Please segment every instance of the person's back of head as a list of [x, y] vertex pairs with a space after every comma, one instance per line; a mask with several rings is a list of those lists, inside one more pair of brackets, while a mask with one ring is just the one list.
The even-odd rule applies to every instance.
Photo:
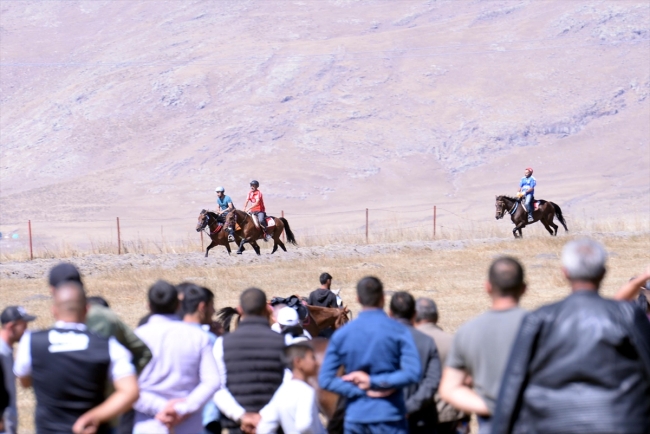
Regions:
[[325, 285], [329, 282], [327, 281], [331, 282], [332, 278], [332, 277], [329, 273], [325, 272], [320, 275], [319, 280], [321, 284], [321, 285]]
[[518, 300], [525, 290], [524, 271], [522, 265], [514, 258], [505, 256], [497, 259], [490, 266], [488, 279], [494, 296], [499, 297], [509, 297]]
[[416, 322], [421, 323], [429, 322], [430, 323], [437, 324], [439, 316], [437, 307], [436, 303], [432, 299], [426, 298], [418, 298], [416, 302], [416, 319], [415, 317]]
[[84, 323], [87, 310], [87, 303], [85, 291], [81, 283], [74, 281], [64, 281], [56, 286], [53, 293], [53, 313], [56, 319], [60, 321], [78, 323]]
[[243, 291], [240, 297], [240, 307], [242, 315], [247, 316], [261, 316], [263, 317], [268, 315], [267, 302], [266, 295], [261, 289], [253, 287]]
[[564, 247], [562, 251], [562, 264], [565, 275], [572, 283], [579, 282], [589, 282], [598, 287], [606, 272], [606, 266], [607, 254], [603, 246], [596, 241], [588, 238], [583, 238], [568, 242]]
[[176, 288], [169, 283], [163, 280], [158, 280], [149, 288], [148, 297], [150, 310], [152, 314], [173, 314], [176, 312], [178, 305], [178, 293]]
[[191, 282], [182, 282], [176, 285], [175, 286], [177, 290], [178, 294], [178, 298], [181, 303], [183, 299], [187, 290], [192, 287], [196, 287], [197, 285]]
[[196, 313], [201, 302], [207, 305], [213, 301], [214, 297], [214, 293], [208, 289], [194, 284], [189, 284], [184, 287], [184, 296], [181, 303], [183, 314], [192, 314]]
[[416, 309], [415, 300], [412, 295], [407, 292], [400, 291], [395, 293], [391, 298], [390, 307], [391, 316], [395, 318], [405, 320], [410, 322], [415, 317]]
[[93, 305], [102, 306], [106, 308], [110, 308], [109, 304], [103, 297], [99, 296], [89, 296], [91, 297], [87, 297], [87, 303], [91, 305]]
[[382, 282], [377, 277], [369, 276], [360, 280], [357, 285], [357, 295], [359, 303], [364, 307], [375, 308], [382, 308], [384, 304], [384, 295]]
[[55, 288], [59, 285], [65, 282], [70, 281], [74, 281], [83, 284], [81, 276], [76, 266], [70, 263], [66, 262], [62, 262], [51, 268], [48, 279], [51, 288]]

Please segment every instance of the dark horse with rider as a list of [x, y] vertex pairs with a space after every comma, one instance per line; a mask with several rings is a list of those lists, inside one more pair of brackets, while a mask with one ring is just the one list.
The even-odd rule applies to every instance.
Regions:
[[511, 219], [515, 226], [513, 230], [513, 234], [517, 239], [522, 237], [522, 228], [530, 224], [540, 221], [551, 235], [556, 237], [558, 228], [553, 219], [557, 218], [567, 232], [568, 230], [561, 208], [555, 203], [548, 201], [534, 199], [534, 190], [536, 186], [536, 180], [532, 175], [534, 170], [528, 166], [525, 171], [520, 183], [520, 189], [516, 197], [502, 195], [496, 197], [496, 219], [498, 220], [504, 217], [506, 212], [511, 215]]
[[267, 216], [262, 194], [259, 190], [259, 181], [253, 180], [250, 184], [251, 190], [248, 195], [243, 211], [235, 209], [231, 199], [225, 195], [224, 187], [217, 187], [216, 192], [218, 196], [217, 201], [218, 209], [214, 211], [202, 210], [198, 218], [197, 232], [204, 231], [209, 235], [212, 241], [205, 251], [206, 258], [210, 249], [218, 245], [226, 246], [227, 253], [231, 254], [230, 242], [235, 242], [238, 247], [237, 254], [242, 254], [246, 243], [250, 244], [258, 255], [262, 254], [256, 240], [274, 241], [272, 253], [276, 252], [278, 247], [287, 252], [285, 245], [281, 239], [282, 233], [286, 233], [286, 240], [293, 245], [297, 244], [288, 222], [284, 217], [278, 217]]

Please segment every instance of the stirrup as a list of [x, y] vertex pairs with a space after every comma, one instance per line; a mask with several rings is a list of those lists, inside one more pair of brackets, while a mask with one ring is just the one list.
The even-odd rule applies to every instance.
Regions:
[[528, 219], [528, 222], [532, 222], [534, 221], [534, 217], [533, 217], [529, 215], [527, 219]]
[[235, 240], [234, 236], [231, 234], [229, 234], [228, 237], [228, 241], [230, 242], [234, 242]]

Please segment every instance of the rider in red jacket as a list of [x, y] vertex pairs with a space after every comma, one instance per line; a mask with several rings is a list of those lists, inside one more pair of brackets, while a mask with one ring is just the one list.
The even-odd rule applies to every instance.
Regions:
[[[256, 215], [263, 231], [265, 240], [271, 239], [270, 237], [266, 232], [267, 226], [265, 208], [262, 192], [258, 190], [259, 186], [259, 182], [253, 179], [250, 183], [251, 190], [248, 195], [244, 208], [244, 212], [249, 212]], [[250, 208], [248, 208], [250, 202]]]

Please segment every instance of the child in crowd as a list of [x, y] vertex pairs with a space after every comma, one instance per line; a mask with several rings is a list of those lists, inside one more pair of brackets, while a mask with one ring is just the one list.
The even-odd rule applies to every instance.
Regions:
[[268, 434], [275, 433], [280, 426], [285, 434], [322, 434], [326, 432], [319, 418], [315, 391], [307, 382], [307, 378], [317, 374], [317, 365], [313, 349], [308, 342], [299, 342], [285, 348], [285, 359], [293, 377], [290, 381], [284, 382], [276, 392], [271, 400], [260, 412], [261, 418], [256, 430], [257, 434]]

